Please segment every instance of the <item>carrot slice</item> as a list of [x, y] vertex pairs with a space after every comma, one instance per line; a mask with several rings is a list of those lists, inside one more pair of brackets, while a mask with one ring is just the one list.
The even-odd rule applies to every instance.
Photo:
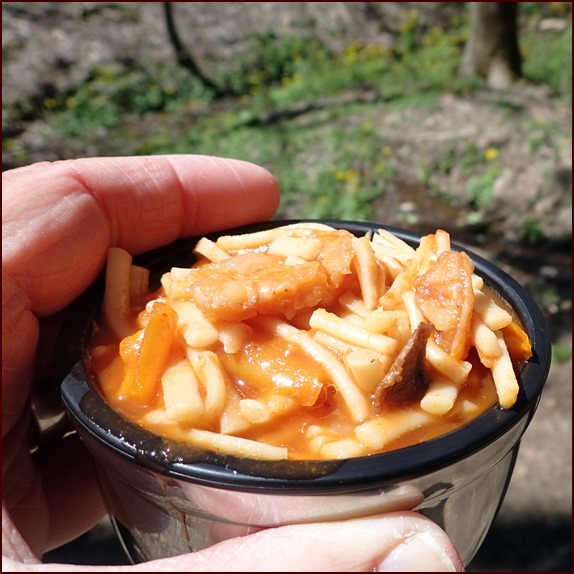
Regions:
[[177, 322], [177, 314], [169, 305], [162, 305], [153, 311], [145, 328], [132, 336], [123, 340], [120, 346], [120, 353], [125, 364], [124, 378], [118, 392], [119, 399], [140, 405], [148, 405], [156, 395], [161, 375], [164, 370], [169, 354]]
[[532, 350], [531, 343], [527, 334], [516, 321], [513, 321], [505, 327], [501, 329], [510, 355], [514, 360], [521, 361], [525, 361], [532, 357]]

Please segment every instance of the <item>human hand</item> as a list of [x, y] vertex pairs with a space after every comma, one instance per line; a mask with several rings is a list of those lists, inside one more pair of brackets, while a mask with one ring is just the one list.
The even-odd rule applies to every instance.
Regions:
[[[88, 530], [106, 513], [90, 457], [74, 434], [46, 444], [30, 442], [33, 419], [30, 399], [41, 321], [65, 308], [93, 282], [104, 265], [109, 245], [120, 246], [135, 255], [186, 236], [198, 235], [271, 217], [278, 206], [278, 186], [270, 174], [261, 168], [244, 162], [203, 156], [160, 156], [124, 158], [99, 158], [38, 164], [4, 173], [2, 201], [3, 229], [2, 335], [3, 339], [2, 384], [3, 483], [3, 571], [102, 571], [101, 567], [41, 564], [39, 556]], [[154, 562], [153, 569], [159, 571], [314, 571], [462, 571], [457, 552], [443, 531], [430, 520], [406, 510], [377, 517], [340, 522], [282, 527], [226, 541], [196, 553]], [[148, 571], [145, 565], [110, 568], [116, 570]]]

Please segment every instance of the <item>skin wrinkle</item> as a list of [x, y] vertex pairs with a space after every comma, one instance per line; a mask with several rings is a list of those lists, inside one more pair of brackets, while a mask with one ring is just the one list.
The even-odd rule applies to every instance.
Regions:
[[[202, 158], [202, 169], [197, 171], [194, 175], [192, 180], [193, 186], [199, 188], [205, 186], [206, 188], [210, 188], [211, 184], [208, 177], [204, 175], [205, 170], [209, 174], [209, 164], [214, 162], [209, 158]], [[210, 219], [210, 214], [206, 208], [206, 204], [202, 205], [196, 202], [196, 208], [194, 225], [203, 219], [208, 220]], [[215, 207], [225, 213], [227, 210], [227, 206], [224, 201]]]
[[[74, 217], [75, 220], [85, 222], [85, 225], [73, 225], [81, 230], [74, 233], [69, 227], [67, 233], [56, 238], [46, 235], [51, 241], [37, 250], [35, 255], [27, 261], [27, 277], [33, 277], [34, 283], [34, 288], [28, 287], [32, 302], [33, 310], [40, 315], [47, 315], [61, 309], [62, 304], [55, 308], [49, 304], [43, 305], [39, 302], [46, 292], [50, 293], [55, 291], [57, 284], [63, 300], [71, 302], [78, 291], [78, 286], [84, 288], [95, 280], [105, 261], [105, 253], [103, 249], [96, 250], [97, 246], [104, 244], [93, 232], [94, 228], [92, 213], [85, 212]], [[79, 271], [75, 264], [80, 254], [85, 248], [95, 253], [101, 251], [97, 265]], [[83, 195], [77, 199], [83, 202], [90, 201], [87, 196]], [[55, 211], [57, 206], [49, 210]], [[68, 226], [62, 225], [63, 230]], [[77, 207], [75, 213], [79, 211]]]
[[[22, 446], [27, 445], [24, 439], [21, 444], [17, 444], [11, 443], [16, 447], [20, 447], [17, 451], [12, 447], [11, 463], [10, 467], [3, 469], [3, 500], [7, 508], [11, 509], [20, 504], [33, 490], [38, 484], [32, 471], [33, 463], [30, 455]], [[12, 477], [10, 470], [17, 466], [21, 470], [17, 478]]]
[[233, 166], [230, 162], [226, 160], [225, 164], [233, 174], [238, 182], [240, 186], [241, 192], [247, 202], [249, 199], [249, 195], [241, 179], [238, 175], [237, 172]]
[[[157, 196], [151, 188], [147, 189], [140, 200], [142, 208], [139, 213], [139, 219], [133, 223], [134, 230], [145, 227], [148, 231], [150, 245], [159, 243], [157, 238], [161, 237], [161, 242], [166, 244], [174, 241], [181, 236], [182, 219], [179, 214], [182, 210], [182, 204], [184, 192], [179, 178], [176, 178], [178, 183], [174, 186], [178, 191], [168, 199], [164, 199], [160, 205], [155, 205], [147, 199], [148, 196], [153, 197]], [[157, 222], [163, 220], [170, 219], [173, 223], [170, 228], [169, 236], [165, 231], [165, 227], [162, 223], [157, 227]], [[154, 183], [154, 187], [158, 187], [158, 183]], [[175, 224], [179, 221], [179, 225]]]
[[[210, 166], [213, 165], [221, 169], [221, 164], [228, 165], [227, 161], [216, 161], [212, 158], [208, 156], [200, 156], [197, 169], [193, 173], [189, 173], [184, 177], [172, 157], [168, 158], [168, 164], [172, 170], [178, 185], [179, 197], [181, 201], [180, 210], [184, 212], [184, 216], [180, 218], [180, 226], [177, 237], [173, 238], [188, 236], [192, 229], [194, 235], [199, 235], [201, 229], [205, 228], [211, 218], [211, 214], [206, 212], [205, 207], [207, 202], [203, 202], [203, 209], [197, 195], [192, 195], [193, 202], [188, 196], [186, 201], [184, 201], [185, 189], [199, 189], [203, 188], [208, 189], [213, 187], [212, 180], [210, 173]], [[227, 203], [224, 200], [215, 206], [220, 213], [226, 211]], [[243, 191], [244, 188], [243, 181], [233, 172]], [[213, 188], [212, 192], [216, 192], [217, 188]], [[207, 171], [207, 177], [204, 175]]]
[[[26, 480], [12, 481], [12, 483], [7, 485], [8, 493], [3, 496], [8, 508], [18, 507], [19, 514], [28, 514], [35, 522], [38, 518], [38, 498], [41, 492], [41, 479], [30, 471], [26, 473]], [[25, 464], [31, 467], [33, 464], [31, 457], [28, 453], [21, 453], [20, 460], [25, 460]], [[22, 467], [24, 466], [19, 460]]]
[[[348, 556], [353, 555], [352, 565], [354, 566], [354, 571], [372, 571], [379, 557], [370, 555], [363, 561], [359, 562], [357, 554], [352, 547], [356, 545], [352, 541], [349, 545], [350, 547], [347, 552], [341, 552], [334, 554], [332, 561], [329, 565], [331, 570], [340, 572], [345, 571], [349, 571], [350, 565], [348, 562]], [[316, 544], [310, 541], [309, 546], [313, 547], [317, 544], [322, 544], [322, 537], [320, 532], [317, 530], [313, 532], [315, 538], [317, 539]]]
[[[102, 201], [98, 198], [98, 194], [94, 193], [93, 188], [86, 180], [84, 176], [75, 163], [71, 163], [70, 170], [74, 175], [76, 180], [87, 193], [92, 197], [104, 216], [103, 218], [107, 225], [108, 231], [108, 243], [110, 246], [117, 245], [117, 239], [119, 235], [119, 230], [120, 223], [107, 208], [106, 203]], [[102, 169], [105, 169], [105, 162], [104, 164]]]
[[[122, 221], [122, 224], [117, 226], [110, 242], [112, 246], [124, 246], [132, 255], [134, 250], [131, 245], [132, 236], [138, 229], [145, 228], [150, 238], [155, 235], [154, 227], [159, 219], [157, 211], [166, 211], [168, 198], [164, 198], [159, 206], [153, 202], [154, 197], [161, 183], [156, 181], [157, 176], [149, 166], [142, 162], [142, 172], [150, 175], [144, 182], [140, 182], [128, 172], [124, 172], [125, 181], [121, 186], [131, 190], [127, 197], [130, 201], [129, 207], [121, 204], [121, 209], [112, 214], [105, 202], [98, 202], [107, 211], [107, 221]], [[96, 199], [100, 199], [94, 191], [89, 190]], [[115, 206], [120, 207], [119, 203]]]
[[[171, 161], [160, 164], [162, 169], [147, 157], [138, 158], [139, 170], [121, 170], [121, 179], [117, 178], [118, 168], [108, 168], [103, 174], [98, 174], [93, 182], [84, 177], [81, 182], [85, 189], [95, 200], [103, 213], [109, 229], [109, 239], [107, 243], [111, 246], [121, 246], [133, 255], [154, 247], [159, 243], [166, 244], [180, 237], [178, 226], [174, 225], [172, 234], [166, 238], [165, 223], [168, 219], [174, 222], [181, 220], [180, 214], [185, 193], [181, 180]], [[133, 239], [139, 229], [146, 229], [145, 237], [148, 245], [140, 245], [136, 250]], [[161, 188], [169, 186], [178, 188], [178, 193], [170, 196], [160, 193]], [[165, 164], [170, 166], [172, 172], [176, 174], [175, 180], [165, 173]], [[99, 193], [100, 189], [106, 189], [106, 196]], [[122, 203], [113, 197], [122, 195]], [[142, 237], [138, 236], [138, 242], [142, 244]], [[114, 178], [105, 173], [117, 174]], [[107, 159], [102, 165], [108, 166]], [[74, 168], [77, 172], [79, 168], [74, 164]], [[147, 178], [141, 174], [148, 174]], [[113, 187], [113, 192], [108, 191]]]
[[[22, 536], [22, 541], [34, 531], [34, 540], [37, 546], [32, 545], [28, 547], [38, 555], [39, 548], [44, 548], [49, 537], [49, 511], [44, 502], [44, 494], [40, 476], [32, 471], [32, 462], [29, 454], [23, 452], [20, 459], [25, 461], [23, 468], [30, 467], [20, 474], [26, 480], [20, 484], [15, 485], [16, 491], [5, 495], [3, 486], [3, 501], [12, 512], [11, 519], [18, 521], [19, 529], [13, 529], [18, 536]], [[8, 485], [9, 490], [12, 485]]]
[[[96, 202], [104, 216], [109, 232], [107, 244], [111, 246], [121, 246], [134, 255], [157, 244], [155, 236], [158, 232], [162, 237], [162, 243], [170, 242], [171, 238], [166, 241], [163, 236], [165, 216], [158, 217], [158, 212], [174, 212], [173, 220], [177, 220], [177, 213], [180, 209], [180, 201], [169, 198], [158, 191], [165, 185], [162, 176], [168, 183], [172, 180], [147, 157], [137, 158], [140, 165], [140, 170], [119, 170], [115, 168], [106, 168], [109, 160], [101, 161], [102, 167], [95, 180], [90, 182], [86, 177], [79, 176], [78, 180], [86, 191]], [[146, 229], [149, 247], [145, 246], [135, 250], [132, 237], [142, 228]], [[109, 198], [122, 195], [122, 202]], [[79, 174], [79, 167], [73, 163], [73, 169]], [[97, 190], [106, 189], [107, 193], [103, 195]], [[176, 208], [170, 208], [172, 204], [176, 204]], [[154, 226], [158, 226], [158, 231], [154, 231]], [[142, 173], [149, 175], [143, 178]], [[117, 176], [121, 171], [121, 179]], [[113, 192], [108, 191], [113, 188]]]
[[[26, 441], [30, 428], [31, 410], [29, 414], [20, 416], [16, 422], [9, 431], [2, 438], [2, 468], [3, 476], [10, 471], [13, 465], [20, 453], [20, 445]], [[2, 484], [5, 484], [4, 479]]]
[[[71, 263], [67, 262], [65, 257], [59, 257], [62, 253], [58, 246], [67, 241], [67, 238], [62, 238], [62, 240], [48, 245], [28, 261], [28, 276], [36, 272], [32, 270], [42, 267], [45, 260], [49, 258], [60, 261], [58, 268], [51, 273], [47, 272], [38, 277], [33, 294], [34, 301], [41, 297], [40, 292], [52, 290], [51, 285], [59, 283], [65, 287], [66, 294], [64, 295], [66, 299], [73, 300], [73, 295], [76, 291], [76, 285], [69, 280], [74, 276], [74, 267]], [[34, 305], [36, 313], [41, 317], [50, 314], [55, 310], [51, 308], [43, 309], [37, 305]], [[86, 281], [90, 281], [89, 277]]]
[[[205, 169], [211, 163], [218, 166], [221, 162], [217, 162], [206, 156], [200, 156], [197, 169], [192, 173], [182, 174], [171, 157], [170, 164], [180, 183], [180, 192], [183, 196], [185, 189], [209, 189], [213, 194], [213, 183], [209, 175], [209, 169]], [[202, 226], [206, 226], [204, 222], [211, 219], [205, 208], [207, 202], [200, 203], [198, 194], [192, 194], [184, 204], [187, 208], [184, 215], [181, 219], [180, 237], [191, 235], [199, 235]], [[219, 211], [225, 211], [226, 205], [226, 201], [220, 201], [216, 207]], [[203, 174], [207, 170], [207, 177]]]
[[[23, 563], [31, 566], [40, 564], [38, 558], [31, 552], [29, 547], [19, 533], [11, 527], [11, 519], [8, 512], [4, 508], [2, 504], [2, 572], [11, 571], [4, 568], [4, 553], [9, 554]], [[14, 571], [18, 572], [25, 569], [17, 567]]]
[[[190, 188], [197, 189], [203, 188], [211, 194], [217, 194], [222, 196], [222, 200], [218, 202], [199, 202], [196, 218], [196, 226], [193, 230], [195, 235], [202, 233], [207, 226], [204, 222], [209, 222], [216, 217], [228, 219], [231, 223], [228, 227], [232, 227], [248, 222], [246, 221], [237, 221], [237, 206], [241, 204], [243, 211], [252, 210], [252, 206], [261, 201], [261, 195], [251, 193], [251, 188], [246, 187], [245, 183], [246, 179], [244, 175], [244, 163], [221, 158], [216, 162], [213, 157], [201, 156], [203, 169], [197, 169], [185, 183], [189, 183]], [[259, 180], [265, 176], [266, 182], [265, 191], [270, 194], [272, 185], [272, 180], [270, 175], [262, 170]], [[222, 173], [221, 181], [215, 186], [210, 174], [216, 166]], [[226, 201], [228, 188], [232, 188], [235, 192], [233, 202]], [[188, 225], [185, 229], [186, 234], [190, 233], [191, 229]], [[229, 170], [221, 169], [225, 167]], [[237, 197], [241, 198], [238, 202]]]
[[[87, 193], [83, 184], [68, 167], [53, 164], [45, 167], [50, 172], [56, 171], [54, 186], [46, 187], [44, 183], [45, 177], [37, 181], [41, 174], [32, 174], [34, 180], [25, 190], [24, 197], [31, 196], [32, 192], [46, 192], [48, 198], [54, 197], [54, 201], [35, 202], [25, 201], [26, 207], [18, 205], [20, 197], [13, 194], [6, 200], [14, 214], [11, 220], [3, 221], [3, 232], [9, 235], [3, 239], [3, 269], [22, 290], [28, 293], [31, 301], [31, 309], [39, 314], [50, 313], [59, 309], [37, 303], [55, 290], [67, 289], [69, 294], [62, 299], [70, 301], [77, 292], [92, 282], [99, 270], [83, 268], [81, 277], [68, 263], [81, 257], [80, 251], [93, 249], [99, 239], [102, 245], [107, 242], [107, 230], [101, 238], [102, 222], [105, 226], [105, 219], [92, 195]], [[22, 251], [33, 254], [24, 260], [21, 255]], [[99, 265], [103, 265], [105, 254], [102, 249]], [[64, 191], [52, 191], [59, 188]]]
[[186, 205], [185, 196], [185, 187], [183, 183], [183, 179], [171, 157], [169, 157], [167, 163], [175, 177], [175, 179], [178, 183], [177, 188], [178, 196], [180, 203], [179, 210], [185, 213], [184, 217], [181, 217], [177, 237], [185, 237], [185, 229], [186, 225], [191, 225], [192, 228], [195, 228], [199, 210], [198, 207], [198, 202], [196, 198], [195, 201], [188, 201], [189, 205], [187, 210], [183, 207]]
[[3, 318], [2, 335], [2, 432], [3, 438], [17, 421], [26, 404], [32, 372], [32, 361], [36, 349], [39, 331], [38, 322], [29, 309], [29, 301], [27, 297], [9, 277], [3, 275], [2, 288], [2, 314]]
[[40, 561], [30, 552], [30, 550], [18, 532], [11, 527], [12, 520], [3, 503], [2, 508], [2, 538], [3, 560], [3, 571], [11, 571], [4, 568], [4, 554], [9, 555], [14, 557], [14, 559], [19, 560], [27, 564], [36, 564]]
[[[19, 285], [6, 273], [3, 273], [2, 284], [2, 301], [3, 319], [2, 330], [3, 340], [8, 340], [16, 324], [21, 320], [23, 315], [29, 311], [30, 307], [30, 301]], [[7, 364], [3, 357], [3, 367]]]
[[[45, 234], [45, 230], [41, 227], [37, 229], [37, 220], [45, 215], [46, 211], [41, 209], [35, 205], [28, 202], [30, 206], [27, 211], [27, 218], [23, 220], [20, 214], [16, 214], [11, 221], [3, 218], [2, 227], [2, 251], [3, 273], [9, 275], [12, 266], [11, 262], [14, 257], [14, 252], [19, 250], [22, 245], [27, 245], [36, 242]], [[4, 204], [4, 195], [3, 198], [3, 213], [13, 206], [6, 207]], [[23, 204], [27, 198], [23, 197], [22, 202]]]

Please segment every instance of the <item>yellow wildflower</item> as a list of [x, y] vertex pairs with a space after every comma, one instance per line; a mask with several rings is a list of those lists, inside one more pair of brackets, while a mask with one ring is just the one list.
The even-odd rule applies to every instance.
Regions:
[[485, 150], [484, 155], [484, 156], [487, 161], [493, 161], [497, 159], [499, 153], [497, 148], [494, 147], [490, 147]]

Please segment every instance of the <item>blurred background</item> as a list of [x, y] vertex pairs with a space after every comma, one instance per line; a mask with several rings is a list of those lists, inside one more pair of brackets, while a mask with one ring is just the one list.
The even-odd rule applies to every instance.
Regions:
[[[371, 220], [427, 233], [441, 226], [457, 241], [501, 266], [525, 285], [541, 307], [549, 324], [554, 347], [552, 371], [537, 414], [523, 441], [517, 466], [505, 503], [469, 571], [571, 571], [572, 399], [571, 277], [572, 237], [572, 4], [568, 2], [470, 3], [460, 2], [176, 2], [2, 2], [2, 97], [3, 171], [38, 161], [83, 157], [172, 153], [200, 153], [244, 159], [264, 166], [279, 179], [283, 195], [278, 217], [322, 217]], [[46, 561], [111, 562], [125, 560], [104, 522], [88, 535], [46, 556]]]

